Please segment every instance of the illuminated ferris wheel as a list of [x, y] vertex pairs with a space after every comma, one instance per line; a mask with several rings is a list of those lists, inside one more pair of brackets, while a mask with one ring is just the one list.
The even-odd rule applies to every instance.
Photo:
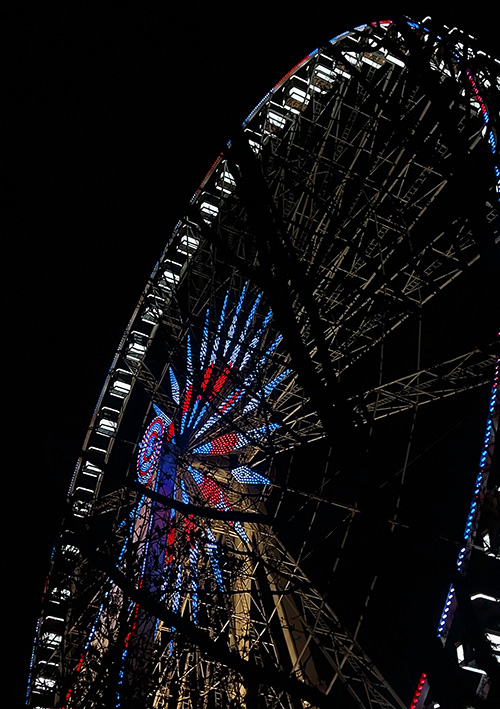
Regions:
[[[433, 701], [423, 674], [401, 683], [394, 675], [394, 655], [379, 653], [377, 619], [392, 581], [365, 539], [373, 534], [373, 546], [404, 539], [413, 520], [408, 498], [423, 484], [416, 464], [430, 445], [418, 426], [438, 439], [446, 435], [449, 420], [431, 421], [426, 412], [488, 391], [495, 376], [495, 355], [462, 332], [453, 334], [446, 324], [449, 302], [471, 301], [471, 287], [486, 287], [481, 268], [485, 248], [498, 242], [498, 158], [494, 120], [500, 64], [479, 52], [470, 37], [408, 20], [359, 26], [309, 54], [265, 96], [215, 162], [168, 241], [125, 332], [96, 407], [70, 489], [70, 511], [54, 555], [35, 644], [28, 700], [30, 707], [304, 707], [308, 706], [417, 707]], [[487, 475], [494, 439], [497, 398], [495, 384], [489, 403], [488, 434], [458, 567], [465, 569], [478, 533], [480, 499], [489, 493]], [[450, 636], [455, 593], [450, 589], [438, 630], [444, 642]], [[481, 553], [495, 557], [495, 543], [488, 529], [482, 531]], [[445, 336], [430, 349], [426, 343], [441, 327]], [[396, 436], [402, 451], [399, 457], [387, 449]], [[473, 307], [468, 315], [482, 326], [480, 308]], [[484, 338], [496, 335], [487, 322]], [[380, 502], [366, 501], [376, 490]]]

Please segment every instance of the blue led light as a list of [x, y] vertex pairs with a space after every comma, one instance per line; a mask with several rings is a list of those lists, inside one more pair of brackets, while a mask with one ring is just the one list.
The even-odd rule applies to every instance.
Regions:
[[205, 367], [206, 356], [208, 349], [209, 320], [210, 311], [207, 307], [203, 332], [202, 342], [200, 350], [200, 368], [202, 371]]
[[243, 121], [242, 126], [244, 127], [251, 119], [266, 101], [271, 95], [273, 91], [269, 91], [250, 113], [247, 118]]
[[172, 368], [169, 368], [170, 383], [171, 387], [172, 397], [176, 404], [180, 404], [180, 391], [178, 383]]
[[229, 292], [227, 292], [224, 301], [223, 306], [219, 320], [217, 331], [209, 363], [211, 365], [215, 363], [217, 356], [219, 344], [220, 336], [225, 318], [225, 313], [228, 301], [229, 296]]
[[[465, 545], [461, 548], [457, 558], [456, 567], [461, 574], [465, 573], [468, 560], [473, 541], [478, 512], [479, 495], [482, 487], [486, 482], [487, 471], [485, 465], [487, 458], [491, 432], [493, 425], [493, 417], [496, 404], [498, 375], [500, 359], [497, 359], [495, 369], [494, 379], [491, 391], [485, 435], [479, 463], [479, 471], [477, 475], [474, 496], [469, 509], [464, 532], [464, 537]], [[455, 595], [455, 589], [451, 585], [438, 627], [437, 635], [443, 639], [447, 629], [452, 621], [452, 615], [451, 611], [453, 602]]]
[[228, 361], [232, 365], [236, 362], [247, 335], [249, 329], [255, 315], [261, 297], [261, 293], [259, 293], [256, 298], [242, 330], [240, 336], [236, 345]]
[[241, 466], [230, 471], [233, 476], [238, 483], [249, 485], [264, 485], [269, 484], [270, 481], [265, 477], [245, 466]]
[[156, 404], [152, 404], [155, 412], [157, 416], [158, 417], [162, 419], [164, 427], [167, 428], [171, 425], [172, 421]]
[[94, 637], [95, 632], [99, 622], [101, 620], [101, 616], [104, 608], [104, 601], [108, 597], [109, 591], [107, 591], [105, 595], [104, 599], [100, 606], [95, 620], [91, 628], [88, 639], [83, 649], [87, 651]]
[[242, 291], [229, 329], [226, 341], [224, 346], [223, 355], [225, 357], [230, 344], [234, 336], [239, 317], [240, 312], [242, 307], [244, 298], [246, 293], [247, 283], [245, 283], [242, 289]]
[[189, 465], [188, 468], [190, 473], [194, 479], [197, 484], [200, 485], [203, 480], [203, 476], [201, 472], [200, 472], [195, 468]]
[[202, 407], [198, 416], [192, 428], [195, 430], [197, 429], [198, 425], [203, 418], [205, 414], [210, 406], [210, 402], [206, 402]]
[[[171, 605], [171, 609], [173, 612], [177, 612], [179, 608], [182, 586], [182, 568], [179, 564], [177, 571], [177, 574], [175, 582], [174, 591], [172, 598]], [[176, 628], [172, 627], [172, 631]]]
[[193, 379], [193, 364], [192, 360], [191, 341], [189, 334], [187, 336], [187, 355], [186, 359], [187, 369], [189, 376], [188, 384], [190, 384]]
[[212, 448], [212, 444], [209, 442], [204, 444], [203, 444], [193, 449], [193, 453], [200, 454], [207, 454], [211, 452]]
[[263, 400], [267, 398], [277, 385], [290, 373], [290, 369], [285, 369], [281, 374], [276, 377], [263, 387], [260, 395], [251, 399], [251, 400], [244, 409], [242, 413], [247, 413], [256, 408]]
[[224, 589], [222, 575], [220, 569], [218, 561], [218, 552], [216, 540], [215, 536], [212, 531], [208, 526], [206, 530], [208, 540], [209, 540], [206, 544], [206, 548], [209, 555], [210, 561], [218, 587], [222, 592]]
[[333, 44], [334, 43], [345, 37], [349, 35], [351, 33], [348, 31], [346, 31], [336, 36], [329, 40], [329, 42]]
[[261, 338], [267, 327], [272, 316], [272, 310], [269, 310], [268, 313], [261, 326], [251, 341], [246, 353], [245, 354], [242, 362], [239, 368], [240, 372], [245, 366], [253, 353], [256, 349]]
[[254, 442], [262, 438], [278, 428], [279, 428], [280, 424], [276, 423], [268, 424], [248, 431], [246, 435], [248, 440]]
[[187, 504], [186, 505], [190, 503], [190, 500], [188, 494], [186, 490], [185, 483], [183, 479], [180, 479], [181, 493], [181, 497], [183, 504]]
[[197, 624], [198, 602], [198, 583], [197, 579], [198, 575], [198, 544], [196, 543], [191, 545], [189, 552], [189, 557], [191, 577], [191, 609], [193, 622]]
[[438, 637], [440, 637], [444, 634], [452, 605], [455, 597], [455, 588], [451, 585], [446, 599], [445, 604], [438, 627]]
[[196, 399], [194, 404], [190, 415], [186, 425], [188, 429], [191, 428], [192, 422], [196, 414], [201, 398], [199, 395]]
[[265, 365], [269, 357], [276, 348], [281, 341], [282, 337], [281, 335], [278, 335], [273, 342], [265, 352], [259, 360], [257, 364], [251, 374], [245, 379], [244, 386], [247, 387], [255, 380], [257, 375]]
[[234, 528], [241, 539], [248, 544], [250, 544], [250, 540], [245, 532], [245, 531], [241, 523], [237, 521], [233, 522]]

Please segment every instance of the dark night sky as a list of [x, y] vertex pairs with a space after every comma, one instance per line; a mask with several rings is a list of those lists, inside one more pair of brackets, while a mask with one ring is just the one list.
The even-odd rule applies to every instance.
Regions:
[[[15, 521], [7, 531], [5, 544], [13, 571], [8, 582], [14, 601], [14, 644], [15, 704], [21, 703], [38, 604], [63, 501], [83, 438], [111, 359], [148, 276], [183, 208], [232, 133], [268, 90], [306, 54], [338, 33], [369, 20], [384, 19], [387, 6], [382, 3], [380, 12], [361, 10], [287, 15], [257, 5], [238, 16], [186, 10], [174, 19], [166, 5], [92, 10], [69, 8], [27, 10], [9, 18], [6, 28], [9, 50], [7, 62], [7, 187], [12, 225], [6, 245], [6, 345], [12, 360], [7, 369], [7, 387], [12, 379], [14, 400], [10, 402], [15, 451], [7, 470], [10, 509]], [[494, 45], [489, 17], [470, 17], [465, 11], [449, 20]], [[413, 13], [417, 20], [429, 13], [425, 10]]]

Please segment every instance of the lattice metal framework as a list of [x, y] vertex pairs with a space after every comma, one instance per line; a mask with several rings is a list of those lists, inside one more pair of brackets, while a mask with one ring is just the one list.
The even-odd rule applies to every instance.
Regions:
[[[408, 328], [436, 321], [446, 303], [443, 295], [466, 287], [480, 269], [483, 248], [497, 242], [498, 160], [493, 117], [498, 106], [500, 64], [480, 53], [470, 37], [442, 29], [440, 36], [419, 22], [372, 23], [340, 36], [308, 56], [265, 96], [214, 164], [172, 234], [124, 334], [98, 402], [71, 485], [65, 527], [54, 554], [34, 651], [27, 705], [34, 707], [115, 707], [324, 706], [403, 707], [411, 700], [408, 687], [393, 689], [367, 654], [361, 619], [368, 592], [360, 579], [360, 602], [334, 613], [338, 575], [361, 513], [349, 481], [350, 472], [370, 465], [370, 452], [381, 422], [490, 385], [494, 355], [465, 336], [440, 344], [433, 359], [422, 365], [423, 350], [407, 347]], [[386, 366], [380, 353], [396, 351], [395, 363]], [[474, 189], [464, 176], [474, 173]]]

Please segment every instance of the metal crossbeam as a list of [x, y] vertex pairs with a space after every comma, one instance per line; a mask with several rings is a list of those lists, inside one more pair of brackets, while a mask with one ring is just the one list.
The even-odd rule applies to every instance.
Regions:
[[[267, 573], [270, 587], [276, 595], [275, 602], [281, 617], [290, 654], [294, 658], [293, 671], [301, 678], [314, 682], [320, 681], [327, 695], [336, 696], [337, 682], [360, 706], [387, 709], [407, 709], [373, 663], [348, 631], [341, 623], [336, 615], [299, 566], [290, 556], [276, 537], [272, 538], [268, 536], [262, 546], [262, 557], [264, 565], [268, 565]], [[327, 661], [330, 668], [328, 676], [317, 676], [312, 645], [320, 652]], [[279, 573], [272, 572], [272, 568], [279, 568]]]
[[495, 360], [495, 355], [473, 350], [453, 359], [406, 376], [372, 389], [352, 399], [359, 413], [367, 412], [374, 420], [397, 414], [414, 407], [431, 403], [480, 387], [488, 386]]

